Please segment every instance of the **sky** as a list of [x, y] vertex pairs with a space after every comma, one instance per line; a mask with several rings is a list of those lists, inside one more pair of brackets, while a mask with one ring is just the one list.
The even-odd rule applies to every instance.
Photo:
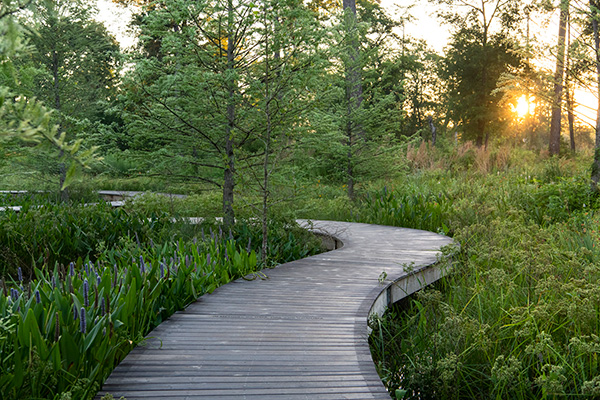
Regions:
[[134, 44], [133, 36], [127, 33], [128, 28], [127, 27], [131, 18], [132, 14], [131, 10], [117, 5], [110, 0], [97, 0], [97, 6], [99, 11], [98, 20], [104, 23], [110, 33], [112, 33], [119, 42], [122, 48], [126, 49]]
[[[442, 52], [443, 47], [447, 44], [448, 34], [447, 29], [439, 24], [434, 17], [430, 15], [432, 8], [425, 0], [421, 0], [411, 9], [411, 13], [415, 18], [414, 23], [407, 23], [405, 33], [416, 38], [422, 38], [428, 41], [431, 47], [437, 51]], [[102, 21], [121, 44], [123, 48], [127, 48], [133, 44], [133, 39], [128, 35], [126, 26], [130, 19], [132, 13], [127, 9], [116, 5], [110, 0], [97, 0], [99, 12], [98, 19]], [[391, 0], [381, 0], [382, 6], [387, 9], [393, 17], [398, 17], [405, 12], [398, 6], [409, 4], [413, 1]]]
[[[442, 53], [443, 47], [447, 44], [449, 36], [448, 29], [440, 23], [433, 14], [434, 8], [425, 0], [420, 0], [410, 9], [410, 13], [414, 18], [414, 22], [406, 24], [406, 34], [416, 38], [425, 39], [431, 47], [439, 53]], [[391, 16], [399, 19], [405, 12], [402, 8], [413, 1], [391, 0], [381, 0], [381, 5], [389, 12]]]

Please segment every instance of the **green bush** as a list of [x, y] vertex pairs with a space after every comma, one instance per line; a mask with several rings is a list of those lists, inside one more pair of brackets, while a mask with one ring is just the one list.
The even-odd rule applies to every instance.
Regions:
[[522, 207], [529, 216], [531, 220], [540, 225], [546, 226], [554, 223], [567, 221], [574, 213], [595, 207], [597, 201], [596, 197], [592, 192], [588, 179], [582, 176], [567, 178], [558, 178], [554, 181], [549, 181], [546, 183], [535, 182], [519, 189], [514, 196], [518, 206]]

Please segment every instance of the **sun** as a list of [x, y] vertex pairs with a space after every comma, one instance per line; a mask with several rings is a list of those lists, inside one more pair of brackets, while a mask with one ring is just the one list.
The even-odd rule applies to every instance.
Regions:
[[528, 115], [532, 115], [534, 112], [536, 107], [535, 102], [535, 98], [530, 96], [528, 100], [528, 95], [522, 95], [517, 101], [516, 105], [512, 107], [514, 112], [520, 117], [522, 118]]

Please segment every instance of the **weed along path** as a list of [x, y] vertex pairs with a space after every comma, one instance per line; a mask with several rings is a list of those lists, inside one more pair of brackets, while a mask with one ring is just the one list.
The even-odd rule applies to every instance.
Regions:
[[409, 229], [353, 223], [315, 221], [313, 229], [339, 239], [344, 245], [336, 250], [285, 264], [263, 271], [264, 276], [253, 280], [239, 279], [201, 297], [184, 311], [176, 313], [150, 333], [145, 344], [134, 349], [111, 374], [96, 398], [110, 392], [116, 399], [124, 395], [128, 400], [143, 399], [258, 399], [390, 399], [376, 371], [369, 349], [367, 320], [371, 312], [381, 313], [389, 303], [399, 299], [438, 279], [443, 274], [446, 263], [437, 263], [441, 247], [452, 243], [451, 239], [434, 233]]

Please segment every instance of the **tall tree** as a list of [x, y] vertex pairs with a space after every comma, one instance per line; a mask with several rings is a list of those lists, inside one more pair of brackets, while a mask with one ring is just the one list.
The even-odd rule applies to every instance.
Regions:
[[[237, 152], [253, 139], [252, 132], [246, 130], [242, 122], [246, 116], [241, 108], [246, 102], [244, 94], [248, 82], [242, 78], [254, 61], [257, 39], [254, 33], [256, 5], [234, 0], [196, 2], [169, 0], [148, 6], [140, 17], [141, 41], [135, 68], [130, 74], [128, 116], [130, 129], [137, 138], [134, 142], [134, 148], [151, 153], [155, 156], [154, 163], [173, 178], [192, 179], [216, 185], [222, 190], [223, 217], [225, 225], [232, 225], [236, 219], [233, 210]], [[186, 163], [182, 169], [181, 160]]]
[[438, 16], [455, 28], [445, 64], [445, 72], [448, 83], [448, 101], [453, 104], [450, 114], [455, 123], [463, 126], [466, 138], [474, 139], [479, 147], [488, 141], [492, 124], [497, 118], [500, 96], [493, 94], [500, 76], [519, 63], [518, 57], [511, 51], [514, 45], [510, 38], [510, 31], [514, 28], [521, 17], [520, 2], [513, 0], [429, 0], [430, 2], [441, 6]]
[[97, 119], [102, 112], [102, 101], [108, 101], [115, 97], [120, 65], [120, 52], [119, 45], [102, 24], [92, 19], [93, 4], [87, 0], [39, 0], [35, 6], [35, 12], [23, 20], [23, 24], [29, 28], [28, 40], [33, 49], [28, 60], [38, 72], [29, 90], [47, 104], [63, 114], [78, 118]]
[[[305, 106], [309, 98], [319, 97], [314, 94], [299, 95], [298, 87], [307, 88], [305, 71], [315, 71], [310, 61], [301, 62], [318, 49], [316, 17], [299, 2], [268, 0], [252, 3], [235, 0], [212, 1], [181, 1], [169, 0], [146, 11], [142, 18], [142, 38], [135, 68], [130, 75], [129, 87], [128, 122], [134, 135], [137, 149], [152, 154], [153, 165], [174, 178], [191, 179], [217, 186], [221, 189], [224, 221], [228, 226], [234, 223], [234, 199], [237, 183], [248, 170], [254, 175], [258, 166], [267, 164], [266, 170], [270, 170], [273, 163], [268, 157], [273, 148], [274, 138], [302, 124], [297, 109]], [[143, 41], [160, 38], [159, 47], [149, 50]], [[263, 193], [269, 193], [268, 176], [263, 176]], [[265, 156], [263, 164], [258, 162], [261, 156]]]
[[[39, 0], [34, 3], [34, 12], [22, 18], [22, 24], [28, 28], [27, 40], [32, 45], [32, 51], [20, 61], [23, 66], [29, 65], [36, 71], [30, 85], [21, 89], [40, 99], [55, 110], [55, 121], [58, 125], [58, 132], [69, 141], [73, 140], [74, 121], [85, 118], [97, 120], [102, 112], [102, 101], [107, 102], [115, 93], [118, 73], [119, 45], [107, 32], [104, 26], [91, 18], [92, 4], [84, 0], [69, 1], [61, 0]], [[61, 195], [64, 201], [68, 199], [68, 193], [64, 185], [67, 173], [66, 165], [60, 161], [59, 168]]]
[[595, 192], [599, 191], [598, 183], [600, 182], [600, 38], [599, 25], [598, 27], [600, 16], [600, 3], [596, 0], [589, 0], [590, 14], [593, 30], [594, 65], [596, 70], [597, 97], [598, 101], [595, 128], [595, 150], [591, 176], [592, 182], [592, 186]]
[[26, 45], [24, 38], [25, 32], [16, 19], [17, 15], [26, 8], [30, 6], [33, 1], [27, 0], [20, 1], [0, 0], [0, 143], [5, 143], [15, 138], [24, 141], [38, 143], [57, 149], [63, 154], [63, 159], [70, 157], [72, 161], [69, 172], [61, 186], [62, 190], [69, 184], [77, 163], [85, 165], [94, 158], [94, 149], [82, 150], [80, 140], [69, 143], [65, 140], [65, 135], [59, 133], [58, 126], [53, 123], [53, 113], [34, 97], [24, 88], [23, 81], [19, 68], [20, 63], [16, 62], [31, 54], [31, 47]]
[[560, 14], [557, 49], [556, 65], [554, 77], [554, 95], [552, 105], [552, 114], [550, 132], [549, 151], [551, 155], [558, 155], [560, 151], [561, 123], [562, 117], [562, 108], [563, 88], [565, 64], [566, 36], [566, 29], [569, 12], [569, 0], [561, 0], [560, 7]]
[[279, 164], [289, 151], [291, 144], [299, 145], [308, 129], [302, 121], [306, 120], [308, 114], [325, 91], [320, 76], [329, 63], [321, 48], [326, 33], [319, 25], [316, 14], [304, 5], [301, 0], [262, 0], [259, 4], [259, 23], [256, 33], [260, 38], [257, 48], [256, 61], [245, 79], [250, 83], [246, 91], [246, 95], [257, 100], [254, 105], [248, 112], [254, 116], [247, 121], [247, 129], [252, 130], [262, 150], [262, 165], [254, 167], [252, 159], [247, 160], [247, 169], [241, 179], [245, 179], [244, 190], [248, 194], [250, 187], [257, 187], [262, 201], [259, 210], [263, 233], [261, 251], [263, 260], [267, 260], [268, 236], [269, 223], [271, 219], [271, 204], [275, 201], [286, 201], [284, 197], [272, 192], [272, 181]]
[[361, 119], [360, 112], [362, 105], [363, 99], [362, 76], [361, 71], [362, 67], [357, 17], [356, 0], [343, 0], [343, 29], [346, 34], [345, 45], [346, 54], [344, 59], [346, 83], [346, 99], [347, 113], [346, 128], [347, 150], [348, 154], [347, 161], [347, 184], [348, 196], [353, 200], [355, 195], [354, 190], [355, 179], [352, 155], [358, 140], [364, 139], [364, 129]]
[[576, 151], [575, 135], [574, 122], [575, 124], [574, 105], [574, 96], [572, 84], [572, 76], [575, 72], [571, 61], [572, 57], [571, 28], [571, 19], [569, 16], [567, 23], [566, 65], [565, 88], [565, 93], [569, 133], [570, 143], [570, 148], [573, 153]]

